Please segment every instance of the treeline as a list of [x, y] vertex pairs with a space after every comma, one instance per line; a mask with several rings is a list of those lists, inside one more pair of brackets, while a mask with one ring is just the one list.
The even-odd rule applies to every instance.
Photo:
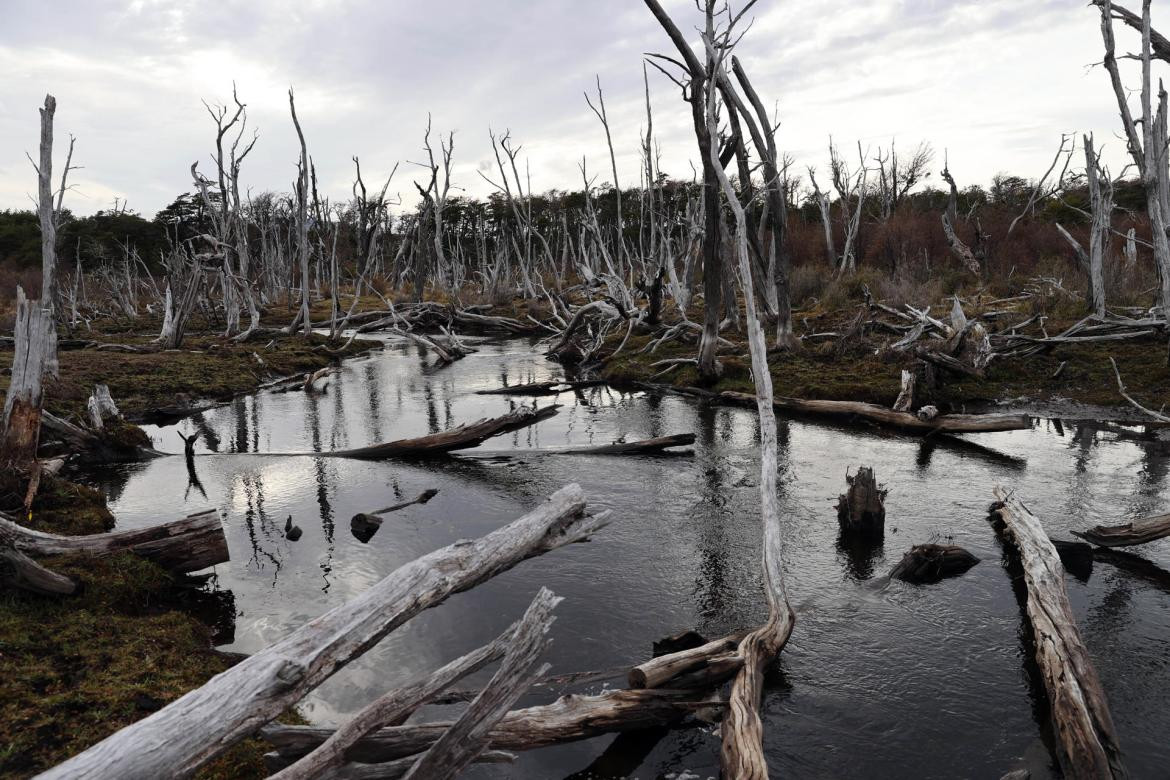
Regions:
[[[1032, 270], [1039, 262], [1073, 256], [1068, 245], [1054, 228], [1056, 222], [1074, 231], [1088, 222], [1088, 195], [1084, 185], [1068, 187], [1029, 206], [1036, 182], [1018, 176], [998, 175], [987, 188], [973, 185], [959, 189], [958, 211], [971, 217], [968, 233], [980, 229], [991, 241], [1006, 234], [1009, 225], [1023, 215], [1011, 239], [988, 254], [988, 273]], [[166, 253], [176, 245], [213, 232], [213, 223], [197, 193], [184, 193], [149, 219], [129, 209], [104, 210], [83, 218], [64, 211], [57, 242], [62, 266], [73, 268], [79, 260], [86, 271], [130, 260], [153, 271], [164, 270]], [[948, 246], [939, 219], [948, 206], [948, 192], [928, 186], [905, 195], [891, 213], [884, 215], [881, 200], [871, 192], [865, 197], [856, 243], [857, 262], [885, 272], [928, 271], [950, 263]], [[590, 192], [554, 190], [523, 199], [535, 231], [550, 237], [565, 231], [574, 235], [585, 229], [583, 215], [592, 207], [601, 226], [609, 231], [616, 225], [616, 196], [611, 186]], [[680, 231], [686, 228], [686, 207], [700, 198], [699, 185], [663, 177], [656, 187], [655, 213], [650, 213], [642, 189], [624, 190], [621, 197], [623, 234], [630, 248], [645, 250], [649, 223], [657, 220]], [[493, 242], [509, 234], [517, 218], [505, 197], [497, 193], [483, 199], [451, 196], [443, 207], [443, 241], [451, 247], [473, 247], [476, 241]], [[788, 243], [794, 265], [820, 264], [827, 251], [822, 215], [812, 194], [796, 178], [790, 184]], [[40, 232], [36, 213], [30, 210], [0, 210], [0, 266], [10, 270], [36, 269], [41, 263]], [[323, 206], [344, 238], [337, 246], [338, 261], [350, 267], [361, 257], [361, 237], [372, 228], [361, 225], [357, 201]], [[1139, 235], [1146, 227], [1144, 194], [1139, 181], [1125, 180], [1114, 184], [1120, 229], [1136, 225]], [[253, 225], [292, 222], [293, 199], [289, 194], [264, 193], [249, 200], [246, 210]], [[382, 232], [392, 240], [413, 233], [426, 206], [421, 202], [416, 210], [380, 214]], [[837, 198], [830, 206], [836, 245], [843, 239], [843, 200]], [[257, 230], [249, 240], [260, 242]]]

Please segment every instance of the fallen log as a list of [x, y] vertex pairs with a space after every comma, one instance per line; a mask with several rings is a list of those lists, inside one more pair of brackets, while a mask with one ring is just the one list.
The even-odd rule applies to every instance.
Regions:
[[993, 516], [999, 519], [1019, 554], [1024, 571], [1027, 594], [1026, 611], [1033, 630], [1036, 658], [1048, 695], [1055, 738], [1058, 763], [1066, 778], [1127, 778], [1104, 690], [1081, 639], [1069, 602], [1064, 582], [1064, 569], [1055, 548], [1046, 535], [1040, 522], [1014, 493], [998, 487], [994, 490], [999, 503], [993, 506]]
[[551, 381], [535, 382], [476, 391], [476, 395], [516, 395], [531, 396], [556, 395], [564, 392], [598, 386], [605, 384], [605, 380], [549, 380]]
[[[492, 749], [523, 751], [592, 738], [600, 735], [645, 729], [679, 721], [695, 709], [712, 706], [696, 690], [645, 689], [641, 690], [615, 690], [596, 695], [567, 694], [552, 703], [511, 711], [490, 731], [488, 741]], [[348, 760], [364, 763], [381, 763], [413, 755], [426, 749], [451, 726], [453, 722], [429, 722], [383, 728], [355, 743], [347, 753]], [[260, 736], [275, 748], [276, 756], [286, 762], [299, 758], [325, 741], [334, 731], [328, 728], [271, 723], [260, 730]]]
[[367, 513], [361, 513], [354, 515], [351, 519], [351, 532], [358, 540], [364, 544], [369, 542], [381, 526], [384, 520], [380, 515], [399, 510], [413, 505], [426, 503], [440, 492], [433, 488], [424, 491], [414, 499], [393, 505]]
[[457, 542], [403, 565], [354, 599], [301, 626], [280, 641], [238, 663], [202, 686], [40, 776], [45, 780], [100, 778], [131, 780], [135, 778], [188, 777], [204, 764], [276, 717], [358, 655], [418, 613], [504, 571], [526, 559], [584, 539], [608, 523], [608, 512], [586, 516], [584, 495], [578, 485], [568, 485], [525, 516], [474, 541]]
[[534, 455], [629, 455], [652, 454], [682, 454], [665, 452], [670, 448], [693, 445], [696, 438], [694, 433], [671, 435], [630, 442], [615, 442], [605, 445], [558, 448], [544, 448], [520, 450], [476, 452], [468, 454], [477, 457], [492, 457]]
[[680, 675], [707, 666], [713, 658], [735, 651], [747, 632], [740, 632], [690, 648], [659, 656], [630, 669], [627, 676], [629, 686], [634, 689], [656, 688]]
[[82, 536], [60, 536], [23, 527], [7, 516], [0, 514], [0, 538], [25, 554], [37, 556], [74, 555], [97, 557], [123, 552], [130, 552], [153, 562], [174, 573], [194, 572], [229, 560], [229, 552], [221, 521], [216, 511], [209, 510], [179, 520], [146, 528]]
[[311, 780], [345, 763], [346, 751], [361, 738], [381, 727], [400, 725], [420, 706], [454, 682], [480, 669], [503, 656], [518, 639], [538, 626], [538, 621], [547, 617], [547, 613], [533, 613], [533, 607], [551, 598], [551, 592], [542, 589], [523, 619], [513, 624], [492, 642], [445, 665], [427, 677], [385, 694], [361, 710], [314, 750], [292, 765], [273, 775], [269, 780]]
[[947, 578], [961, 575], [980, 562], [980, 559], [961, 547], [950, 545], [924, 544], [913, 546], [903, 557], [890, 573], [890, 578], [916, 584], [925, 584], [937, 582]]
[[[396, 761], [374, 764], [349, 763], [326, 775], [321, 776], [323, 780], [397, 780], [406, 776], [415, 763], [415, 756], [410, 756]], [[474, 763], [513, 763], [517, 758], [516, 754], [503, 751], [485, 751], [475, 756]]]
[[1072, 534], [1092, 544], [1104, 547], [1123, 547], [1143, 544], [1170, 536], [1170, 514], [1163, 514], [1121, 525], [1111, 526], [1098, 525], [1085, 531], [1071, 531]]
[[[1027, 415], [1007, 414], [985, 414], [979, 415], [957, 414], [940, 415], [930, 420], [924, 420], [913, 414], [895, 411], [875, 404], [860, 402], [821, 400], [810, 400], [776, 397], [772, 403], [776, 410], [806, 414], [848, 418], [859, 417], [881, 424], [916, 432], [944, 431], [957, 433], [1026, 430], [1031, 428], [1031, 420]], [[753, 395], [724, 390], [718, 397], [728, 403], [746, 406], [754, 406], [756, 402]]]
[[555, 404], [541, 408], [521, 408], [496, 418], [488, 418], [430, 435], [353, 449], [313, 454], [320, 457], [342, 457], [362, 459], [421, 457], [474, 447], [492, 437], [526, 427], [556, 414], [561, 407]]
[[6, 543], [0, 545], [0, 584], [8, 588], [14, 588], [42, 595], [54, 596], [76, 594], [79, 585], [70, 578], [53, 571], [39, 564], [20, 551]]
[[552, 610], [561, 599], [554, 596], [547, 588], [542, 588], [517, 626], [499, 669], [488, 683], [462, 714], [418, 759], [405, 776], [408, 780], [453, 780], [459, 772], [488, 747], [491, 729], [497, 725], [515, 703], [550, 666], [547, 662], [538, 667], [537, 663], [551, 642], [547, 635], [553, 621]]

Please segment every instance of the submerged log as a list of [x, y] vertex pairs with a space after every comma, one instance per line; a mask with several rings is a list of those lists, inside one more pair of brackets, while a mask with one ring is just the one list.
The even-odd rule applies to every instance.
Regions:
[[885, 510], [884, 501], [888, 491], [878, 486], [873, 468], [861, 466], [855, 475], [846, 475], [848, 486], [847, 491], [840, 495], [837, 507], [839, 524], [843, 533], [857, 533], [873, 535], [881, 535], [884, 531]]
[[1037, 661], [1048, 695], [1055, 736], [1058, 762], [1066, 778], [1127, 778], [1104, 690], [1083, 643], [1073, 616], [1064, 582], [1064, 570], [1056, 550], [1046, 535], [1040, 522], [1014, 493], [997, 487], [995, 493], [999, 503], [993, 507], [993, 516], [1000, 520], [1019, 553], [1024, 572], [1027, 591], [1026, 611], [1033, 629]]
[[217, 512], [209, 510], [179, 520], [146, 528], [82, 536], [62, 536], [29, 529], [0, 514], [0, 537], [21, 552], [35, 556], [76, 555], [96, 557], [122, 552], [130, 552], [151, 561], [172, 572], [185, 573], [197, 571], [230, 559], [223, 527]]
[[937, 582], [947, 578], [961, 575], [980, 562], [980, 559], [961, 547], [950, 545], [924, 544], [913, 546], [903, 557], [890, 573], [891, 579], [897, 579], [916, 584], [925, 584]]
[[44, 780], [91, 778], [127, 779], [190, 776], [201, 766], [282, 713], [351, 660], [418, 613], [504, 571], [526, 559], [584, 539], [608, 523], [608, 512], [586, 516], [584, 494], [578, 485], [568, 485], [527, 515], [474, 541], [457, 542], [401, 566], [359, 596], [300, 627], [275, 644], [251, 656], [148, 717], [121, 730], [77, 756], [43, 774]]
[[496, 418], [486, 418], [445, 431], [411, 439], [406, 439], [354, 449], [315, 454], [321, 457], [344, 457], [362, 459], [421, 457], [474, 447], [492, 437], [526, 427], [556, 414], [561, 407], [555, 404], [541, 408], [521, 408]]
[[1105, 526], [1099, 525], [1082, 532], [1072, 531], [1073, 535], [1093, 544], [1104, 547], [1122, 547], [1143, 544], [1170, 536], [1170, 514], [1164, 514], [1116, 526]]
[[546, 381], [507, 386], [492, 389], [476, 391], [477, 395], [520, 395], [531, 396], [556, 395], [564, 392], [598, 386], [605, 384], [605, 380], [581, 380], [577, 381], [563, 380]]
[[[814, 415], [852, 418], [857, 417], [877, 423], [911, 431], [927, 433], [937, 431], [960, 433], [967, 432], [987, 432], [1025, 430], [1031, 429], [1031, 419], [1026, 415], [1004, 414], [985, 414], [979, 415], [957, 414], [940, 415], [929, 420], [923, 420], [914, 414], [896, 411], [878, 405], [861, 402], [818, 400], [810, 400], [776, 397], [772, 403], [776, 410]], [[719, 394], [720, 399], [737, 405], [754, 406], [756, 402], [754, 396], [731, 391], [725, 391]]]
[[433, 488], [424, 491], [414, 499], [379, 509], [369, 513], [361, 513], [354, 515], [351, 519], [351, 531], [355, 538], [364, 544], [369, 542], [382, 525], [384, 519], [381, 515], [418, 504], [424, 504], [438, 494], [439, 490]]
[[[659, 689], [614, 690], [598, 695], [564, 695], [553, 703], [509, 711], [489, 733], [488, 741], [492, 749], [523, 751], [592, 738], [600, 735], [644, 729], [677, 722], [699, 707], [711, 706], [697, 690]], [[349, 760], [366, 763], [381, 763], [413, 755], [426, 749], [451, 726], [453, 722], [438, 722], [400, 725], [381, 729], [355, 743], [347, 754]], [[287, 761], [300, 757], [324, 742], [334, 731], [328, 728], [271, 723], [260, 730], [260, 736], [274, 746], [277, 753]]]

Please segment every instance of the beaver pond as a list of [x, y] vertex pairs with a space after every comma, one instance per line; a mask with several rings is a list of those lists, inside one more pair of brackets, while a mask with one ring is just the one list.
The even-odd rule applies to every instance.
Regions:
[[[441, 369], [415, 345], [388, 338], [384, 348], [344, 362], [323, 394], [264, 391], [148, 432], [163, 451], [182, 453], [179, 435], [200, 432], [194, 484], [182, 456], [89, 471], [86, 480], [108, 492], [120, 529], [150, 525], [214, 506], [222, 514], [232, 559], [214, 570], [216, 640], [224, 650], [255, 653], [317, 615], [348, 600], [402, 564], [460, 538], [477, 537], [515, 518], [568, 482], [581, 483], [593, 509], [613, 509], [613, 522], [592, 540], [529, 561], [412, 619], [305, 699], [299, 710], [312, 723], [337, 724], [381, 693], [489, 641], [520, 615], [542, 585], [562, 596], [547, 655], [553, 674], [628, 666], [650, 657], [652, 641], [690, 627], [711, 638], [756, 625], [767, 615], [760, 580], [760, 531], [755, 412], [682, 397], [593, 387], [559, 395], [559, 415], [448, 458], [415, 462], [374, 462], [263, 453], [330, 451], [435, 432], [534, 402], [474, 391], [561, 376], [527, 340], [483, 341], [477, 353]], [[1037, 675], [1014, 568], [986, 515], [996, 484], [1015, 488], [1057, 540], [1097, 523], [1112, 524], [1165, 511], [1170, 456], [1157, 445], [1072, 421], [1039, 420], [1031, 431], [971, 435], [964, 442], [913, 438], [870, 428], [780, 418], [780, 498], [785, 526], [786, 580], [798, 623], [769, 677], [762, 706], [768, 763], [773, 772], [792, 777], [994, 777], [1020, 767], [1041, 778], [1055, 774], [1043, 687]], [[1105, 687], [1128, 768], [1136, 778], [1165, 774], [1170, 712], [1163, 704], [1170, 685], [1170, 542], [1160, 541], [1068, 575], [1074, 615]], [[720, 771], [717, 726], [702, 724], [590, 740], [523, 753], [516, 764], [471, 766], [468, 777], [710, 777]], [[884, 540], [863, 547], [840, 542], [834, 505], [848, 471], [870, 464], [889, 489]], [[983, 561], [961, 576], [931, 585], [910, 585], [884, 576], [913, 544], [935, 541], [962, 545]], [[522, 454], [525, 449], [605, 443], [692, 432], [697, 436], [692, 455], [622, 457]], [[349, 518], [433, 489], [440, 491], [432, 501], [393, 512], [367, 542], [354, 536]], [[621, 685], [621, 679], [534, 690], [520, 706], [551, 701], [557, 694]], [[451, 706], [429, 706], [415, 718], [449, 718]], [[292, 542], [283, 533], [289, 516], [304, 534]], [[487, 680], [490, 669], [461, 684], [469, 688]]]

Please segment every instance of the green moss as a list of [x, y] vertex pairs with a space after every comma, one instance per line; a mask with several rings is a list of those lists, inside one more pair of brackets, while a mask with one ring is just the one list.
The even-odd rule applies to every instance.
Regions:
[[105, 497], [97, 490], [66, 480], [45, 475], [42, 479], [30, 513], [22, 521], [26, 525], [37, 530], [66, 535], [82, 535], [106, 532], [114, 527], [115, 520], [107, 507]]
[[[0, 593], [0, 776], [28, 776], [58, 763], [195, 688], [228, 667], [229, 662], [211, 649], [208, 630], [192, 616], [168, 608], [171, 578], [157, 566], [129, 554], [97, 559], [49, 559], [46, 565], [83, 583], [80, 595], [55, 600], [18, 592]], [[210, 769], [209, 777], [263, 777], [262, 746], [254, 740], [239, 746]]]

